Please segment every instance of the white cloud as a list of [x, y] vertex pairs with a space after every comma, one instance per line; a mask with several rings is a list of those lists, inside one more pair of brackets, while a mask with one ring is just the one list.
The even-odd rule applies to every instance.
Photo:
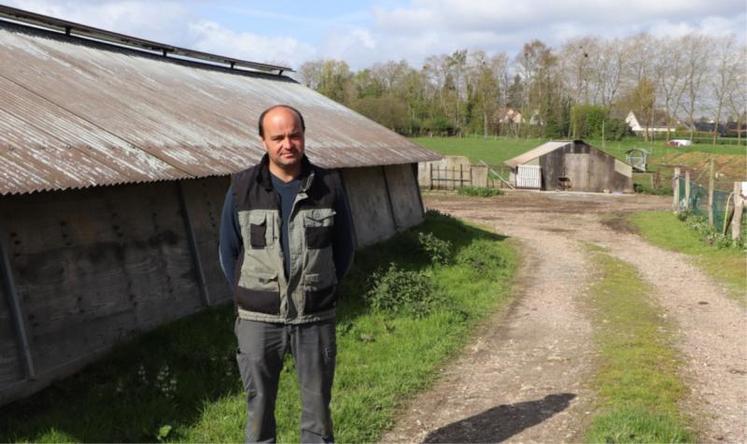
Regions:
[[9, 0], [13, 6], [144, 38], [250, 60], [299, 66], [305, 61], [316, 58], [333, 58], [345, 60], [354, 70], [367, 67], [377, 62], [405, 59], [417, 67], [427, 56], [452, 52], [458, 49], [482, 49], [489, 53], [504, 51], [512, 56], [528, 41], [539, 39], [556, 48], [569, 38], [593, 34], [602, 38], [619, 38], [647, 31], [656, 36], [676, 36], [696, 32], [717, 36], [734, 33], [741, 42], [746, 42], [747, 15], [744, 0], [523, 0], [371, 0], [374, 5], [368, 10], [369, 20], [359, 10], [347, 16], [291, 15], [271, 10], [246, 9], [245, 3], [223, 0], [208, 4], [215, 10], [242, 17], [248, 29], [255, 20], [276, 22], [282, 34], [270, 36], [229, 28], [215, 19], [208, 21], [192, 12], [206, 6], [205, 0]]
[[96, 0], [83, 2], [68, 0], [57, 1], [51, 0], [11, 0], [8, 4], [15, 7], [103, 29], [152, 40], [175, 45], [181, 45], [188, 42], [189, 36], [184, 24], [191, 19], [187, 3], [175, 1], [130, 1]]
[[296, 66], [315, 55], [315, 49], [311, 46], [303, 43], [292, 37], [267, 37], [250, 33], [233, 31], [214, 22], [206, 21], [194, 16], [190, 7], [195, 2], [159, 0], [148, 1], [138, 0], [90, 0], [85, 2], [69, 0], [12, 0], [7, 3], [11, 6], [103, 29], [174, 45], [252, 61]]
[[245, 32], [238, 33], [221, 26], [216, 23], [208, 21], [201, 21], [188, 24], [194, 40], [193, 48], [198, 50], [215, 53], [258, 62], [271, 63], [298, 67], [302, 61], [313, 58], [316, 52], [315, 48], [290, 37], [267, 37]]
[[379, 43], [377, 52], [367, 55], [377, 61], [404, 57], [416, 65], [429, 55], [451, 52], [456, 49], [483, 49], [490, 53], [504, 51], [513, 56], [525, 42], [538, 38], [551, 46], [557, 46], [570, 38], [588, 35], [610, 38], [624, 37], [642, 32], [650, 32], [657, 36], [669, 35], [674, 36], [697, 32], [713, 36], [734, 33], [740, 41], [745, 42], [747, 18], [744, 0], [630, 0], [623, 2], [616, 0], [527, 0], [520, 2], [513, 0], [413, 0], [406, 5], [380, 7], [373, 9], [374, 23], [370, 31]]

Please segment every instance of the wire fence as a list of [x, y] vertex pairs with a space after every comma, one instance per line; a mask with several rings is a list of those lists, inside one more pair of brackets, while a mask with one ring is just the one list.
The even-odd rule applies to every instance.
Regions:
[[[678, 189], [676, 195], [680, 198], [676, 206], [676, 211], [688, 211], [698, 216], [709, 217], [709, 209], [708, 188], [694, 181], [683, 175], [673, 177], [676, 183], [672, 185]], [[733, 191], [713, 189], [712, 210], [713, 228], [717, 231], [726, 234], [727, 225], [734, 219], [739, 220], [741, 224], [740, 232], [744, 230], [747, 219], [744, 215], [747, 208], [741, 205], [737, 207]], [[733, 213], [738, 207], [743, 217], [735, 218]]]

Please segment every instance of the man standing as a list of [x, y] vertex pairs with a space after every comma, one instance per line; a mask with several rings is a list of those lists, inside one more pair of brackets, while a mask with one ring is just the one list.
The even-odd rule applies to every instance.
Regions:
[[286, 105], [276, 105], [265, 110], [259, 117], [259, 135], [267, 152], [259, 163], [233, 176], [224, 204], [220, 230], [220, 263], [234, 294], [238, 314], [235, 329], [239, 347], [237, 359], [247, 398], [246, 441], [251, 442], [274, 442], [276, 435], [274, 409], [283, 357], [289, 351], [294, 357], [302, 399], [301, 442], [333, 442], [332, 422], [329, 408], [336, 356], [335, 323], [336, 286], [352, 264], [354, 247], [349, 206], [338, 174], [315, 166], [304, 156], [305, 124], [300, 111]]

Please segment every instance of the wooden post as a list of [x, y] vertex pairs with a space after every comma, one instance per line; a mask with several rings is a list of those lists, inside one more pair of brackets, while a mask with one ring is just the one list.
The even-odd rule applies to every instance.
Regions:
[[690, 177], [690, 171], [686, 169], [685, 174], [685, 201], [684, 208], [685, 210], [689, 210], [690, 204], [691, 190]]
[[741, 193], [741, 182], [734, 182], [734, 212], [731, 224], [732, 224], [732, 239], [736, 241], [741, 238], [741, 232], [742, 214], [744, 210], [744, 199]]
[[177, 181], [177, 188], [178, 198], [181, 209], [190, 251], [196, 271], [196, 276], [201, 298], [203, 305], [208, 306], [213, 305], [207, 287], [205, 275], [193, 225], [191, 219], [183, 189], [182, 181]]
[[429, 177], [430, 185], [429, 189], [432, 190], [433, 190], [433, 164], [431, 161], [429, 164]]
[[25, 321], [26, 318], [21, 301], [17, 292], [10, 260], [7, 249], [5, 247], [5, 235], [4, 231], [0, 230], [0, 277], [2, 277], [3, 289], [7, 297], [10, 310], [10, 315], [13, 321], [17, 339], [24, 361], [24, 366], [26, 378], [32, 380], [36, 378], [36, 372], [29, 340], [29, 332], [28, 327]]
[[712, 228], [714, 225], [714, 216], [713, 212], [714, 200], [714, 181], [715, 177], [714, 166], [714, 161], [712, 156], [710, 160], [709, 171], [708, 194], [708, 223]]
[[680, 198], [679, 194], [680, 185], [679, 187], [680, 175], [680, 168], [674, 168], [674, 172], [672, 184], [673, 188], [673, 212], [679, 212], [679, 202]]
[[381, 165], [381, 171], [383, 176], [388, 206], [395, 231], [399, 232], [401, 227], [399, 227], [397, 221], [395, 213], [394, 205], [393, 204], [392, 195], [387, 177], [386, 170], [387, 167]]
[[459, 188], [461, 188], [464, 186], [463, 179], [463, 164], [460, 163], [460, 173]]

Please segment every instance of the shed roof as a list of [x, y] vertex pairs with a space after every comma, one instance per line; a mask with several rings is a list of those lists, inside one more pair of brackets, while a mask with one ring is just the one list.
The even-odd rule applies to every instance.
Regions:
[[239, 171], [256, 162], [265, 152], [256, 133], [256, 121], [262, 109], [277, 103], [291, 104], [303, 113], [307, 124], [306, 144], [309, 157], [317, 164], [330, 168], [399, 164], [435, 160], [439, 156], [285, 76], [240, 71], [192, 61], [171, 59], [136, 50], [16, 24], [0, 20], [0, 195], [105, 185], [224, 175]]
[[526, 163], [534, 159], [557, 149], [573, 143], [572, 141], [550, 141], [508, 160], [504, 161], [505, 164], [513, 168]]

